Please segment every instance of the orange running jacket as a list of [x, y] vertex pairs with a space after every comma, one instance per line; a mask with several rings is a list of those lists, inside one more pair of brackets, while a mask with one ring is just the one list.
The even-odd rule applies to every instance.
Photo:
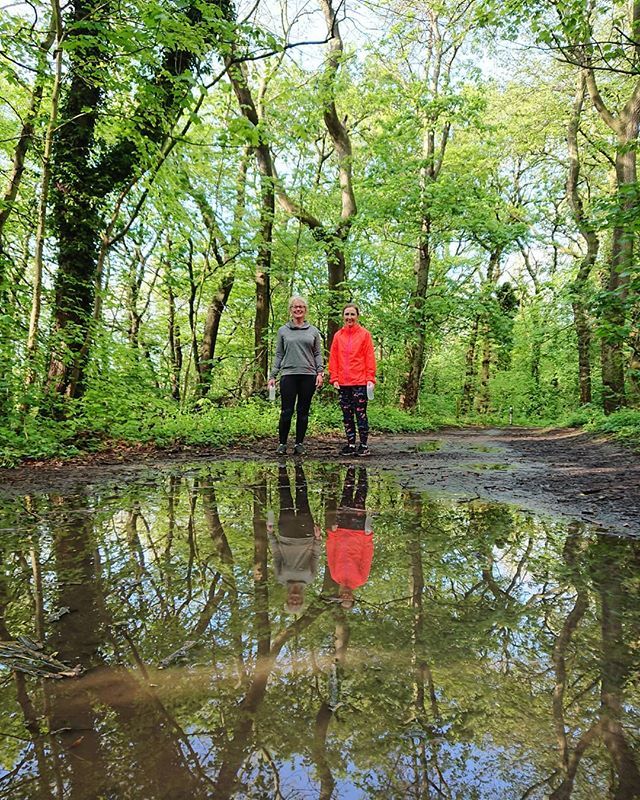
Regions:
[[376, 364], [372, 337], [368, 330], [359, 325], [351, 327], [344, 326], [335, 334], [331, 346], [328, 365], [331, 383], [338, 381], [341, 386], [353, 386], [366, 385], [368, 381], [375, 383]]
[[327, 559], [330, 573], [333, 580], [341, 586], [345, 586], [351, 589], [355, 589], [365, 584], [369, 576], [374, 551], [373, 534], [367, 534], [363, 531], [352, 529], [338, 528], [334, 530], [329, 530], [327, 538]]

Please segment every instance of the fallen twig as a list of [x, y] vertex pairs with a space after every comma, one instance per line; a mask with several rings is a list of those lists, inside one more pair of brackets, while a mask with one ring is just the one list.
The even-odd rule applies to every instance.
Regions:
[[19, 641], [0, 641], [0, 664], [6, 665], [10, 669], [19, 671], [37, 677], [42, 677], [58, 679], [65, 678], [75, 678], [82, 674], [83, 668], [79, 664], [74, 667], [70, 667], [54, 657], [43, 652], [41, 646], [22, 636]]

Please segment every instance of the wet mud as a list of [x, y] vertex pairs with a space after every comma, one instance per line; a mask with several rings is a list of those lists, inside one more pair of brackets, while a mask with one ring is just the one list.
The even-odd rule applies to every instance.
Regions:
[[[463, 500], [480, 499], [510, 504], [529, 510], [588, 522], [607, 532], [640, 537], [640, 452], [636, 449], [616, 444], [575, 429], [473, 428], [456, 429], [450, 428], [429, 434], [375, 435], [370, 439], [371, 453], [365, 463], [393, 472], [402, 485], [421, 491], [435, 492]], [[53, 490], [65, 491], [105, 481], [128, 482], [146, 471], [151, 473], [187, 462], [209, 462], [229, 459], [267, 461], [275, 460], [275, 440], [266, 439], [225, 449], [179, 449], [163, 451], [142, 447], [103, 453], [62, 462], [40, 462], [9, 470], [0, 470], [0, 497]], [[338, 452], [343, 442], [333, 436], [308, 439], [305, 460], [343, 461]]]

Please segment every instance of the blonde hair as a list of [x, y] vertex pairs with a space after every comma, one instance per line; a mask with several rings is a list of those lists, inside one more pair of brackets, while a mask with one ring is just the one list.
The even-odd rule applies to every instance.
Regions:
[[306, 312], [309, 307], [305, 298], [299, 295], [293, 295], [289, 300], [288, 306], [288, 310], [291, 311], [293, 305], [297, 302], [304, 304]]

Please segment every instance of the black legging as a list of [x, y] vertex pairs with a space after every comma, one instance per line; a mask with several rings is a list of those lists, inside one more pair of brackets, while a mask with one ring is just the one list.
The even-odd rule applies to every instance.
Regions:
[[355, 466], [349, 465], [344, 480], [341, 500], [337, 510], [336, 519], [338, 527], [354, 530], [365, 530], [366, 518], [366, 504], [368, 489], [368, 480], [366, 468], [360, 467], [358, 471], [358, 479], [356, 485], [356, 473]]
[[316, 387], [316, 376], [305, 374], [284, 375], [280, 381], [281, 405], [281, 411], [279, 423], [279, 444], [286, 444], [290, 429], [292, 419], [297, 399], [296, 420], [296, 443], [303, 443], [308, 425], [310, 404]]
[[280, 510], [278, 522], [280, 537], [297, 538], [308, 538], [314, 536], [314, 523], [309, 505], [307, 485], [305, 474], [301, 465], [296, 463], [295, 470], [295, 504], [292, 494], [288, 472], [286, 466], [279, 466], [278, 485], [280, 505]]

